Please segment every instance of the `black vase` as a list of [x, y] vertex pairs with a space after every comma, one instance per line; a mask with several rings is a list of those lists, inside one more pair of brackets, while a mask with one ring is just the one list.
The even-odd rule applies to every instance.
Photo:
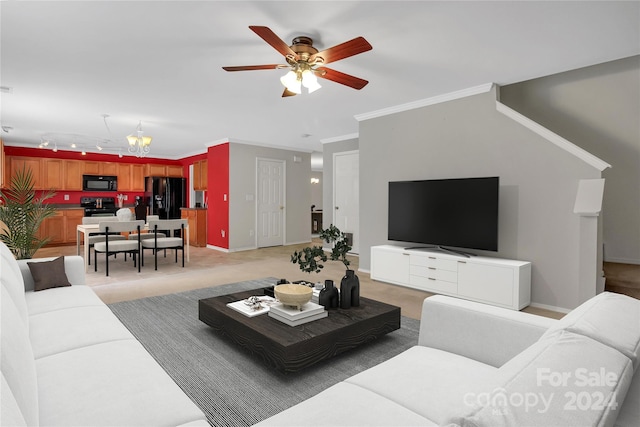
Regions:
[[359, 296], [359, 278], [355, 274], [354, 270], [346, 269], [346, 275], [341, 279], [340, 294], [340, 307], [343, 309], [347, 309], [351, 307], [357, 307], [360, 305]]
[[338, 289], [334, 285], [332, 280], [325, 280], [325, 284], [324, 288], [320, 291], [319, 296], [319, 304], [323, 306], [327, 309], [333, 309], [338, 308], [339, 304], [339, 296]]

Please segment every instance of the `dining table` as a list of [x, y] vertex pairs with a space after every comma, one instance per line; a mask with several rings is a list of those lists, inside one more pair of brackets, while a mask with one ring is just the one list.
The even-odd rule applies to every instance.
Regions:
[[[77, 255], [82, 255], [84, 258], [85, 272], [88, 272], [89, 250], [89, 245], [84, 244], [90, 234], [95, 234], [99, 233], [99, 224], [77, 224], [77, 231], [76, 241], [77, 251]], [[187, 262], [189, 262], [190, 247], [189, 242], [189, 227], [187, 222], [184, 231]], [[149, 232], [148, 223], [142, 228], [142, 232]], [[81, 254], [81, 244], [83, 247], [83, 251]]]

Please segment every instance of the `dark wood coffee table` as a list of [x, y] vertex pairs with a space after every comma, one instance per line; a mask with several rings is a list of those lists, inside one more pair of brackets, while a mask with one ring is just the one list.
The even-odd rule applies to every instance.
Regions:
[[285, 324], [264, 314], [253, 317], [247, 317], [226, 306], [227, 303], [245, 299], [253, 295], [261, 295], [261, 289], [199, 300], [199, 319], [240, 346], [259, 356], [270, 366], [286, 372], [294, 372], [368, 342], [375, 340], [384, 335], [400, 328], [400, 308], [384, 303], [361, 297], [359, 307], [329, 310], [328, 317], [294, 327]]

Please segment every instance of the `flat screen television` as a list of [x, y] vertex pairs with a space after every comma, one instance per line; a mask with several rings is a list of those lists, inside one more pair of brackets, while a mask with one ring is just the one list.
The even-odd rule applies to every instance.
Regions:
[[445, 179], [389, 182], [388, 227], [388, 240], [415, 243], [439, 247], [448, 246], [458, 248], [498, 251], [499, 177], [483, 177], [477, 178]]

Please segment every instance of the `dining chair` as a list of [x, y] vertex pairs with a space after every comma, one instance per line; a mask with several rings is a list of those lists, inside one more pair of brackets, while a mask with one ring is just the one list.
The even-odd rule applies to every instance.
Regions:
[[141, 265], [139, 258], [141, 247], [141, 239], [133, 240], [123, 239], [113, 240], [114, 236], [109, 233], [133, 232], [137, 232], [139, 237], [142, 228], [144, 225], [144, 220], [138, 220], [134, 221], [112, 221], [99, 223], [99, 230], [105, 233], [105, 242], [98, 242], [94, 244], [94, 271], [97, 271], [97, 266], [98, 262], [97, 253], [105, 253], [106, 276], [109, 276], [109, 255], [120, 253], [128, 253], [132, 255], [134, 266], [138, 268], [139, 273]]
[[[89, 246], [88, 252], [88, 265], [92, 264], [91, 263], [91, 248], [93, 248], [94, 244], [98, 242], [105, 242], [105, 237], [104, 233], [97, 232], [95, 233], [89, 233], [89, 234], [84, 244]], [[98, 224], [101, 222], [113, 221], [112, 222], [118, 221], [118, 217], [112, 215], [110, 216], [100, 216], [82, 217], [82, 225], [93, 224]], [[118, 240], [123, 240], [127, 238], [119, 234], [113, 234], [109, 239], [113, 241]]]
[[[154, 234], [151, 232], [145, 232], [140, 234], [140, 239], [146, 239], [153, 238]], [[147, 215], [147, 222], [153, 220], [158, 220], [160, 216], [156, 215]], [[134, 233], [130, 233], [128, 237], [129, 239], [133, 240], [138, 238], [138, 234]], [[162, 232], [158, 232], [158, 237], [166, 237], [166, 234]], [[149, 231], [153, 231], [150, 228]]]
[[[153, 235], [153, 239], [150, 238], [141, 240], [141, 249], [142, 257], [141, 262], [144, 266], [144, 249], [152, 249], [154, 254], [155, 262], [155, 270], [157, 270], [158, 260], [158, 251], [162, 250], [171, 249], [175, 249], [175, 262], [178, 262], [177, 256], [178, 250], [182, 250], [182, 267], [184, 267], [185, 252], [184, 252], [186, 235], [185, 234], [187, 223], [187, 219], [172, 219], [168, 220], [149, 220], [148, 224], [150, 233]], [[174, 237], [175, 231], [179, 231], [180, 237]], [[166, 235], [158, 231], [162, 230], [167, 233]]]

